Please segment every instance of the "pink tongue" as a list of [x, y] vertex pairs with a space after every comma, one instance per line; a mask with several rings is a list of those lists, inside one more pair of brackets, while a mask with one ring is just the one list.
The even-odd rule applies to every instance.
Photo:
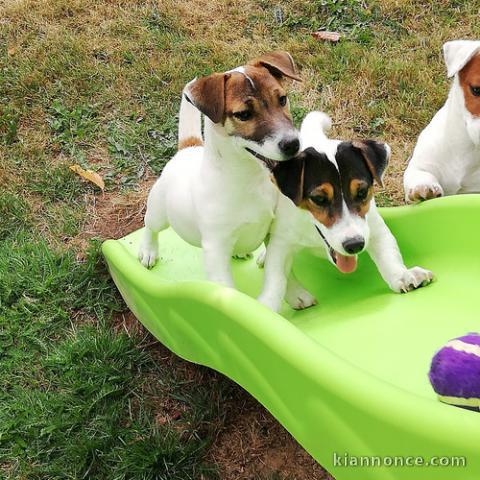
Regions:
[[342, 255], [337, 252], [336, 253], [336, 265], [339, 270], [343, 273], [351, 273], [355, 271], [357, 266], [357, 256], [346, 256]]

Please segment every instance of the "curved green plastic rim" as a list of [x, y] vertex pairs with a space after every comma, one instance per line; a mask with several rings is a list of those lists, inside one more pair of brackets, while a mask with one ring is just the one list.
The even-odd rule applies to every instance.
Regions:
[[[282, 423], [304, 448], [339, 480], [356, 479], [461, 479], [480, 479], [480, 414], [441, 404], [433, 393], [431, 398], [406, 389], [354, 365], [328, 345], [322, 345], [293, 321], [271, 311], [246, 294], [202, 280], [188, 281], [164, 279], [158, 271], [148, 271], [140, 265], [135, 255], [139, 236], [138, 231], [120, 240], [108, 240], [102, 246], [113, 278], [128, 306], [157, 339], [182, 358], [215, 369], [232, 379], [252, 394]], [[440, 270], [450, 271], [458, 262], [461, 268], [480, 270], [480, 253], [474, 252], [476, 262], [467, 262], [476, 244], [474, 240], [480, 215], [480, 196], [469, 195], [439, 199], [416, 206], [381, 209], [382, 214], [396, 236], [406, 256], [418, 253], [416, 246], [423, 241], [430, 254], [434, 254]], [[432, 457], [455, 456], [465, 458], [466, 466], [428, 467], [398, 466], [410, 456], [421, 457], [428, 463]], [[363, 456], [380, 456], [387, 466], [346, 466], [345, 453], [353, 464]], [[174, 247], [180, 242], [170, 232], [164, 242]], [[298, 264], [296, 272], [311, 268], [309, 259]], [[405, 339], [415, 338], [416, 328], [405, 332]], [[457, 337], [466, 333], [459, 321]], [[420, 299], [420, 290], [407, 295]], [[446, 282], [449, 276], [445, 274], [437, 282]], [[396, 466], [390, 466], [392, 456], [396, 458]], [[182, 250], [194, 248], [181, 245]]]

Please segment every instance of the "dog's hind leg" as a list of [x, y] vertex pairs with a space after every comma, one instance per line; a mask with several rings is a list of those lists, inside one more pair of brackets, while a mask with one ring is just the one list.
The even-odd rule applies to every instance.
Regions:
[[267, 235], [264, 240], [264, 247], [262, 250], [258, 255], [256, 259], [257, 266], [261, 269], [265, 268], [264, 267], [266, 255], [266, 249], [268, 248], [268, 244], [270, 239], [270, 234], [267, 234]]
[[265, 305], [275, 311], [279, 311], [287, 289], [287, 280], [290, 276], [293, 255], [288, 246], [278, 242], [274, 242], [270, 241], [267, 247], [264, 266], [264, 281], [263, 288], [258, 300]]
[[234, 287], [234, 284], [231, 272], [230, 263], [235, 242], [234, 239], [222, 238], [212, 235], [211, 236], [207, 235], [202, 237], [202, 245], [205, 271], [208, 280], [221, 284], [228, 287]]
[[169, 227], [166, 213], [164, 183], [161, 176], [152, 188], [148, 197], [147, 204], [147, 209], [145, 217], [145, 227], [142, 241], [139, 249], [138, 256], [141, 263], [147, 268], [153, 267], [158, 257], [158, 236], [159, 232]]

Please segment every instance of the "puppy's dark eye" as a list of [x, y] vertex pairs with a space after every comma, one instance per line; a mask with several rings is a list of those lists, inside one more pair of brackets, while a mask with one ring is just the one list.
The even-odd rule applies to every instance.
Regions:
[[327, 197], [323, 195], [312, 195], [314, 196], [310, 196], [310, 200], [320, 207], [325, 207], [328, 205], [329, 201]]
[[282, 107], [284, 107], [287, 103], [287, 96], [284, 95], [279, 97], [279, 102]]
[[241, 121], [247, 121], [251, 119], [253, 115], [251, 111], [249, 110], [243, 110], [245, 111], [234, 112], [233, 115], [235, 118]]
[[480, 86], [470, 86], [470, 89], [473, 95], [476, 96], [480, 96]]
[[356, 199], [360, 201], [364, 201], [368, 196], [368, 188], [366, 187], [362, 187], [360, 188], [359, 188], [356, 195]]

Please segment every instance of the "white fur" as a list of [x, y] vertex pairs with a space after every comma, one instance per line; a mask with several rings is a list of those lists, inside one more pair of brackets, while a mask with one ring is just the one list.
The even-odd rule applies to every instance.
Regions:
[[[171, 159], [154, 185], [148, 197], [144, 236], [139, 252], [139, 259], [145, 267], [152, 267], [158, 256], [158, 233], [170, 225], [184, 240], [203, 249], [205, 273], [208, 279], [231, 287], [233, 283], [230, 268], [230, 260], [233, 255], [244, 256], [257, 248], [264, 240], [270, 228], [279, 196], [279, 192], [272, 182], [267, 168], [245, 149], [245, 145], [270, 158], [277, 158], [272, 154], [277, 153], [278, 146], [270, 145], [268, 141], [263, 145], [230, 136], [223, 125], [213, 123], [205, 117], [205, 136], [204, 147], [192, 147], [181, 150]], [[183, 98], [180, 113], [180, 139], [199, 133], [200, 112]], [[278, 154], [279, 161], [284, 159]]]
[[[180, 121], [178, 127], [178, 137], [179, 141], [191, 137], [202, 138], [201, 119], [201, 112], [190, 103], [184, 99], [182, 99], [180, 107], [179, 116]], [[188, 91], [190, 86], [195, 82], [196, 78], [186, 85], [185, 90]]]
[[[294, 254], [306, 248], [318, 256], [330, 258], [326, 244], [316, 230], [315, 225], [320, 229], [334, 249], [341, 253], [345, 253], [342, 244], [345, 239], [359, 234], [365, 238], [366, 250], [376, 265], [382, 277], [394, 292], [406, 292], [432, 280], [432, 273], [419, 267], [409, 269], [405, 266], [396, 241], [377, 210], [373, 199], [365, 220], [350, 213], [345, 205], [342, 219], [335, 228], [326, 229], [323, 225], [316, 221], [311, 213], [295, 206], [293, 202], [284, 195], [280, 195], [275, 218], [272, 228], [272, 233], [265, 256], [258, 259], [260, 267], [264, 263], [265, 275], [264, 288], [259, 299], [274, 310], [278, 310], [284, 297], [293, 308], [304, 308], [314, 304], [316, 299], [300, 285], [297, 279], [292, 278], [291, 266]], [[323, 152], [335, 164], [335, 154], [340, 141], [328, 139], [323, 128], [330, 126], [330, 122], [325, 119], [326, 115], [319, 112], [312, 112], [307, 115], [302, 124], [300, 135], [302, 149], [312, 146], [319, 152]]]
[[472, 116], [465, 106], [464, 95], [459, 82], [458, 73], [468, 62], [475, 55], [480, 51], [480, 41], [464, 41], [460, 40], [448, 42], [443, 47], [448, 76], [454, 79], [446, 102], [433, 118], [431, 122], [420, 134], [411, 159], [404, 175], [404, 187], [406, 201], [412, 201], [426, 199], [438, 196], [480, 191], [480, 119]]

